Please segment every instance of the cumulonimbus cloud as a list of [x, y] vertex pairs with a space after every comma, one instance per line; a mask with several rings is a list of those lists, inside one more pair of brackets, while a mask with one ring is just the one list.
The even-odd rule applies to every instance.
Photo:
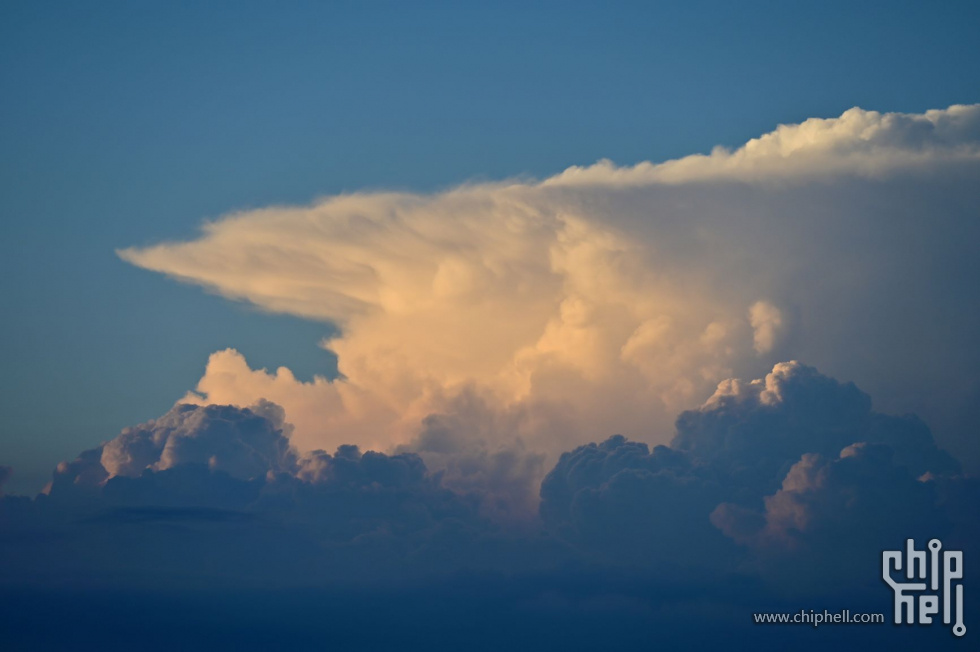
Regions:
[[[936, 426], [944, 443], [956, 450], [980, 391], [973, 380], [980, 356], [975, 337], [980, 325], [975, 289], [980, 204], [980, 104], [909, 115], [853, 109], [836, 118], [785, 125], [736, 149], [623, 168], [604, 161], [590, 167], [572, 168], [545, 181], [474, 184], [435, 194], [359, 193], [331, 197], [306, 207], [274, 207], [231, 214], [205, 225], [198, 239], [120, 251], [124, 260], [268, 310], [338, 324], [341, 335], [323, 344], [338, 354], [341, 379], [300, 382], [287, 370], [255, 370], [234, 350], [215, 353], [189, 402], [247, 405], [263, 398], [284, 406], [300, 451], [352, 443], [383, 450], [414, 445], [430, 415], [451, 415], [457, 437], [477, 439], [469, 448], [557, 452], [607, 433], [622, 432], [653, 444], [669, 441], [673, 415], [702, 401], [725, 377], [754, 375], [789, 354], [870, 389], [885, 410], [915, 410]], [[486, 410], [465, 410], [475, 398]]]

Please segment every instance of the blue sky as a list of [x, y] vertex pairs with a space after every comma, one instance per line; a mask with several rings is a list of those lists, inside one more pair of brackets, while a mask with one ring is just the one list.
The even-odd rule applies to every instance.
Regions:
[[465, 181], [528, 175], [539, 178], [605, 157], [620, 164], [662, 160], [739, 144], [784, 122], [838, 115], [848, 107], [911, 112], [980, 100], [980, 12], [975, 3], [619, 3], [612, 7], [591, 3], [296, 3], [274, 8], [264, 3], [12, 3], [4, 4], [0, 26], [0, 285], [6, 307], [0, 327], [4, 363], [0, 457], [18, 469], [10, 487], [33, 492], [43, 483], [53, 463], [132, 424], [162, 413], [199, 379], [208, 353], [231, 346], [245, 353], [253, 367], [287, 365], [302, 378], [334, 370], [334, 359], [314, 344], [331, 326], [261, 313], [131, 267], [115, 257], [115, 249], [192, 236], [201, 221], [241, 208], [303, 203], [338, 192], [376, 188], [430, 191]]

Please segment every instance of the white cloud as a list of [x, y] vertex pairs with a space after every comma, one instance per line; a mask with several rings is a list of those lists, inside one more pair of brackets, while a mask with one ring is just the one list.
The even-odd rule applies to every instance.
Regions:
[[753, 344], [757, 353], [764, 354], [773, 350], [783, 325], [783, 316], [781, 311], [770, 303], [763, 301], [758, 301], [749, 308], [749, 319], [753, 332]]
[[[980, 106], [956, 106], [919, 115], [850, 110], [839, 118], [784, 125], [736, 150], [620, 169], [608, 162], [568, 170], [546, 181], [468, 185], [434, 195], [363, 193], [329, 198], [307, 207], [275, 207], [239, 213], [206, 224], [199, 239], [119, 252], [127, 261], [273, 311], [339, 324], [343, 334], [324, 344], [337, 353], [343, 380], [298, 382], [288, 370], [253, 370], [232, 350], [213, 355], [195, 401], [248, 405], [263, 397], [285, 407], [300, 450], [352, 443], [385, 449], [413, 440], [426, 414], [451, 412], [460, 393], [473, 392], [509, 425], [492, 436], [536, 450], [555, 452], [602, 435], [620, 431], [653, 443], [668, 441], [674, 413], [699, 404], [723, 378], [754, 372], [757, 356], [789, 341], [792, 355], [869, 388], [887, 409], [917, 410], [927, 416], [948, 415], [948, 433], [977, 397], [970, 383], [980, 356], [973, 336], [980, 322], [965, 274], [975, 269], [975, 252], [966, 244], [980, 235], [975, 217], [980, 205], [975, 189], [980, 170]], [[930, 336], [938, 319], [948, 325], [943, 338]]]
[[240, 410], [225, 406], [214, 405], [202, 408], [189, 405], [177, 405], [162, 417], [134, 427], [124, 429], [120, 435], [103, 445], [100, 462], [109, 476], [139, 477], [146, 469], [161, 471], [185, 464], [205, 465], [211, 470], [222, 471], [236, 478], [247, 479], [264, 476], [268, 471], [292, 470], [295, 458], [288, 441], [288, 428], [284, 425], [281, 407], [262, 401], [250, 409]]
[[848, 175], [878, 177], [904, 169], [980, 160], [980, 105], [955, 105], [943, 110], [931, 110], [922, 114], [884, 113], [852, 108], [836, 119], [811, 118], [800, 124], [780, 125], [774, 131], [752, 140], [733, 151], [718, 146], [708, 155], [693, 155], [659, 164], [643, 162], [631, 167], [617, 167], [607, 159], [588, 167], [572, 167], [544, 183], [551, 185], [647, 185], [652, 183], [675, 184], [725, 180], [734, 180], [758, 182], [795, 179], [811, 180], [816, 177]]

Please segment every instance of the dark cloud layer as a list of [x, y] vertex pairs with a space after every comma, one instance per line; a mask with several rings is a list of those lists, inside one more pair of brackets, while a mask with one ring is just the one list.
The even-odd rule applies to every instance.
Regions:
[[751, 382], [728, 381], [698, 410], [685, 412], [677, 419], [677, 433], [670, 447], [649, 447], [618, 436], [565, 453], [542, 484], [541, 521], [570, 543], [612, 562], [655, 566], [659, 563], [682, 564], [697, 568], [740, 567], [780, 571], [767, 573], [773, 581], [792, 577], [791, 583], [800, 581], [800, 573], [787, 574], [778, 557], [791, 567], [806, 557], [815, 579], [843, 581], [856, 569], [836, 559], [855, 560], [872, 570], [882, 549], [913, 537], [947, 536], [954, 523], [978, 512], [961, 502], [953, 509], [943, 509], [938, 486], [940, 481], [961, 496], [965, 486], [954, 459], [937, 448], [926, 425], [914, 417], [893, 417], [872, 411], [870, 398], [852, 384], [842, 384], [802, 364], [779, 363], [765, 379]]
[[725, 495], [721, 485], [688, 457], [664, 446], [658, 446], [651, 453], [645, 444], [628, 441], [618, 434], [599, 444], [589, 444], [564, 455], [542, 484], [541, 516], [546, 526], [563, 538], [610, 562], [660, 566], [664, 564], [713, 567], [727, 542], [705, 517]]
[[444, 472], [430, 473], [419, 454], [407, 452], [390, 455], [341, 445], [333, 454], [318, 450], [299, 456], [291, 450], [281, 412], [267, 403], [253, 408], [178, 405], [161, 418], [124, 431], [119, 437], [58, 466], [46, 491], [34, 500], [6, 495], [0, 504], [3, 525], [1, 578], [15, 585], [199, 586], [211, 584], [302, 586], [310, 583], [391, 581], [417, 576], [439, 576], [465, 568], [519, 569], [561, 556], [562, 543], [509, 536], [485, 513], [486, 491], [444, 485]]
[[[928, 427], [914, 417], [877, 414], [867, 394], [796, 362], [778, 364], [763, 380], [726, 382], [698, 409], [680, 414], [672, 445], [650, 447], [618, 435], [565, 452], [541, 483], [539, 515], [529, 518], [528, 483], [542, 461], [514, 445], [491, 449], [485, 436], [467, 431], [467, 411], [430, 416], [416, 441], [391, 455], [351, 447], [296, 454], [281, 409], [266, 402], [250, 408], [178, 405], [161, 418], [126, 430], [116, 438], [57, 467], [47, 491], [36, 498], [0, 496], [0, 584], [25, 595], [24, 603], [4, 602], [2, 636], [20, 647], [64, 647], [56, 632], [30, 634], [11, 619], [43, 619], [28, 606], [49, 595], [52, 613], [64, 617], [76, 595], [91, 596], [119, 617], [129, 602], [144, 603], [151, 612], [130, 615], [132, 631], [145, 631], [166, 613], [178, 619], [193, 603], [188, 590], [214, 592], [207, 610], [228, 604], [256, 614], [244, 650], [275, 636], [275, 623], [291, 623], [279, 642], [303, 648], [331, 632], [346, 649], [391, 645], [408, 633], [441, 644], [488, 650], [526, 640], [525, 648], [622, 649], [654, 643], [716, 645], [736, 631], [765, 647], [866, 644], [874, 641], [943, 643], [953, 639], [942, 627], [897, 638], [893, 629], [804, 634], [747, 624], [755, 610], [847, 609], [890, 613], [892, 595], [880, 581], [880, 550], [939, 536], [951, 548], [976, 556], [979, 484], [933, 443]], [[166, 644], [191, 649], [213, 635], [237, 641], [233, 617], [216, 613], [198, 618], [199, 629]], [[396, 630], [366, 631], [363, 609], [398, 625]], [[107, 649], [122, 649], [124, 636], [115, 631], [104, 641]], [[81, 649], [100, 638], [84, 624]], [[273, 608], [265, 591], [276, 591], [284, 602]], [[702, 630], [709, 620], [719, 628], [715, 635]]]

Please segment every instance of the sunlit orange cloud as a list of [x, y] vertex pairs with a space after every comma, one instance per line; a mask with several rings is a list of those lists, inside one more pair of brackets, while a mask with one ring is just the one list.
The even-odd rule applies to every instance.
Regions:
[[[889, 377], [909, 380], [910, 359], [863, 361], [852, 354], [856, 346], [873, 358], [882, 346], [910, 343], [911, 333], [893, 322], [901, 309], [892, 286], [920, 270], [895, 256], [909, 239], [922, 239], [914, 230], [899, 230], [879, 247], [859, 246], [894, 218], [891, 182], [933, 193], [930, 183], [943, 171], [975, 171], [980, 158], [980, 106], [956, 106], [919, 115], [887, 114], [852, 109], [839, 118], [784, 125], [739, 149], [623, 168], [607, 162], [569, 170], [540, 182], [508, 182], [466, 185], [439, 194], [359, 193], [328, 198], [306, 207], [273, 207], [232, 214], [207, 224], [196, 240], [120, 251], [125, 260], [271, 311], [338, 324], [341, 335], [321, 344], [338, 354], [340, 379], [299, 382], [288, 369], [252, 370], [242, 355], [231, 350], [214, 353], [188, 402], [248, 405], [263, 398], [282, 405], [295, 428], [292, 441], [302, 451], [351, 443], [384, 450], [411, 443], [429, 414], [452, 413], [460, 433], [488, 447], [522, 445], [549, 455], [618, 431], [655, 444], [668, 442], [677, 412], [700, 405], [720, 382], [736, 374], [751, 376], [782, 357], [802, 357], [828, 373], [859, 381], [887, 402]], [[954, 385], [957, 367], [948, 350], [921, 351], [947, 362], [946, 382]], [[861, 310], [875, 297], [876, 314]], [[925, 387], [936, 379], [919, 377]]]

